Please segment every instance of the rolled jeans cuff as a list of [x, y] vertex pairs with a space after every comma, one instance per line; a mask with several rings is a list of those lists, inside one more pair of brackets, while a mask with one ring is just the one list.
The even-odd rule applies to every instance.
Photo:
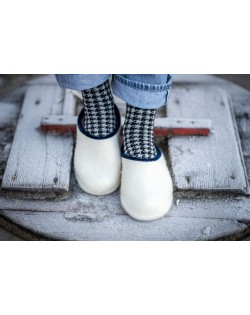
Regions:
[[130, 80], [120, 75], [114, 74], [112, 80], [112, 87], [113, 93], [124, 101], [131, 105], [139, 108], [148, 109], [156, 109], [166, 104], [168, 100], [168, 98], [172, 83], [172, 78], [169, 74], [165, 84], [149, 84]]
[[68, 74], [56, 74], [55, 76], [60, 87], [69, 89], [78, 90], [83, 90], [93, 88], [103, 83], [109, 79], [111, 75], [112, 74], [74, 74], [76, 75]]

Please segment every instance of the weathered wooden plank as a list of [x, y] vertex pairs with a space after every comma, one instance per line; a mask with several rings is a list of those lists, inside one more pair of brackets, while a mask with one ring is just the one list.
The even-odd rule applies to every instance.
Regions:
[[60, 135], [64, 134], [69, 132], [76, 133], [76, 128], [77, 116], [55, 115], [51, 115], [49, 116], [43, 116], [41, 119], [41, 126], [40, 124], [41, 129], [44, 133], [49, 132], [55, 132], [60, 133]]
[[12, 212], [3, 211], [3, 215], [16, 224], [21, 224], [23, 229], [31, 231], [35, 235], [48, 239], [65, 240], [110, 241], [126, 240], [127, 241], [150, 241], [154, 240], [177, 241], [211, 240], [224, 239], [235, 239], [243, 237], [248, 232], [248, 226], [244, 223], [236, 220], [214, 219], [165, 217], [159, 220], [148, 222], [142, 222], [136, 221], [127, 215], [112, 216], [99, 218], [97, 214], [91, 216], [87, 214], [82, 214], [77, 216], [71, 213], [49, 213], [49, 220], [46, 219], [46, 214], [39, 212], [30, 212], [26, 213], [22, 211]]
[[52, 114], [62, 114], [63, 110], [63, 97], [64, 91], [57, 86], [41, 86], [30, 86], [26, 93], [23, 105], [16, 130], [15, 136], [2, 183], [2, 188], [8, 190], [37, 191], [42, 191], [51, 190], [59, 192], [68, 191], [70, 174], [73, 145], [73, 140], [70, 134], [59, 137], [51, 134], [46, 135], [40, 132], [40, 126], [41, 116]]
[[[125, 214], [120, 202], [119, 191], [105, 197], [92, 196], [83, 192], [77, 192], [74, 190], [73, 194], [67, 198], [63, 199], [58, 198], [53, 200], [42, 200], [24, 199], [23, 197], [15, 195], [0, 195], [0, 200], [1, 210], [10, 210], [15, 212], [21, 209], [25, 212], [28, 211], [41, 212], [45, 212], [49, 213], [54, 212], [70, 213], [73, 216], [85, 219], [95, 217], [95, 220], [99, 220], [109, 216], [117, 216], [118, 221], [120, 215]], [[213, 198], [206, 196], [206, 198], [175, 197], [173, 204], [167, 217], [172, 217], [195, 218], [242, 220], [250, 223], [250, 199], [243, 196], [239, 196], [235, 198], [231, 197], [222, 197], [218, 196]]]
[[7, 162], [8, 157], [11, 149], [12, 142], [14, 135], [16, 126], [21, 109], [25, 92], [27, 88], [21, 86], [16, 89], [10, 94], [4, 97], [0, 103], [0, 162], [0, 187], [2, 182], [2, 181]]
[[[48, 238], [57, 239], [100, 240], [208, 240], [228, 237], [232, 236], [236, 239], [243, 236], [247, 229], [247, 225], [238, 221], [250, 222], [250, 199], [242, 196], [237, 197], [233, 196], [220, 196], [206, 197], [202, 196], [193, 198], [185, 197], [176, 197], [170, 210], [169, 214], [162, 219], [154, 222], [138, 222], [126, 215], [120, 203], [119, 190], [107, 196], [92, 196], [82, 191], [77, 184], [74, 177], [71, 178], [71, 192], [67, 199], [56, 198], [55, 200], [28, 200], [23, 199], [22, 195], [18, 196], [15, 192], [15, 198], [12, 196], [0, 196], [1, 209], [11, 209], [11, 211], [0, 211], [0, 214], [22, 226], [23, 229], [27, 229], [38, 235], [43, 235]], [[126, 229], [129, 233], [125, 233]], [[21, 209], [25, 211], [18, 211]]]
[[[27, 193], [24, 198], [23, 193], [0, 193], [0, 210], [6, 210], [17, 211], [21, 209], [25, 211], [46, 212], [68, 212], [73, 216], [82, 218], [86, 217], [93, 218], [98, 221], [110, 216], [116, 216], [118, 221], [120, 215], [125, 214], [120, 201], [120, 194], [119, 190], [111, 194], [104, 196], [95, 196], [88, 194], [81, 190], [77, 183], [73, 173], [72, 172], [70, 193], [64, 198], [57, 197], [53, 199], [44, 199], [40, 200], [34, 199], [28, 199]], [[174, 200], [168, 216], [171, 217], [199, 218], [216, 219], [226, 219], [250, 221], [250, 197], [230, 195], [212, 195], [196, 194], [193, 196], [179, 196], [175, 191]]]
[[[167, 118], [155, 118], [155, 131], [154, 129], [155, 136], [181, 135], [202, 135], [207, 136], [211, 129], [212, 121], [208, 119], [199, 119]], [[76, 128], [77, 116], [54, 115], [50, 115], [41, 118], [41, 130], [44, 132], [54, 131], [58, 132], [62, 134], [70, 131], [76, 133]], [[121, 120], [122, 126], [124, 122], [124, 116]]]
[[164, 136], [175, 135], [179, 136], [195, 135], [208, 136], [212, 127], [212, 121], [208, 119], [190, 119], [174, 117], [161, 117], [155, 119], [155, 125], [154, 132], [155, 136]]
[[169, 140], [169, 150], [174, 177], [176, 187], [181, 190], [190, 190], [194, 189], [199, 190], [230, 191], [246, 193], [248, 186], [242, 158], [235, 132], [235, 127], [232, 119], [229, 101], [227, 95], [224, 91], [209, 85], [191, 85], [174, 88], [170, 97], [168, 107], [168, 117], [196, 118], [211, 119], [213, 123], [213, 127], [212, 132], [209, 137], [174, 137]]

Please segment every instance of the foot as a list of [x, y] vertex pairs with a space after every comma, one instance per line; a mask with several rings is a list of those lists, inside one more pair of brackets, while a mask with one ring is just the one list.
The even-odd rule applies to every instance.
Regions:
[[75, 151], [74, 156], [74, 165], [75, 173], [79, 186], [86, 192], [95, 195], [105, 195], [113, 192], [119, 187], [121, 174], [121, 161], [119, 140], [120, 128], [120, 116], [119, 111], [114, 103], [108, 82], [106, 82], [96, 88], [83, 91], [83, 107], [78, 117], [77, 128], [77, 134]]
[[171, 206], [173, 197], [173, 186], [171, 177], [163, 154], [159, 148], [154, 144], [153, 132], [155, 115], [155, 110], [149, 110], [134, 108], [130, 105], [128, 105], [123, 131], [124, 135], [124, 144], [122, 150], [122, 167], [121, 190], [121, 203], [126, 212], [132, 217], [138, 220], [148, 221], [157, 219], [163, 217], [169, 210]]

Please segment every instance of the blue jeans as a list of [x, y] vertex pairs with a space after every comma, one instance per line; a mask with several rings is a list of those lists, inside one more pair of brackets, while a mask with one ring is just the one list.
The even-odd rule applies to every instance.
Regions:
[[95, 87], [101, 84], [112, 77], [112, 91], [115, 95], [131, 105], [139, 108], [148, 109], [156, 109], [166, 104], [171, 87], [172, 82], [172, 78], [170, 74], [94, 74], [57, 74], [56, 79], [61, 87], [76, 90], [83, 90]]

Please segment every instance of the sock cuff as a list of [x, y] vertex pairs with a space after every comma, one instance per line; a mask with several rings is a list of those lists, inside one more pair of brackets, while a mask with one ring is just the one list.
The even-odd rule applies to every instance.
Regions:
[[155, 144], [154, 145], [157, 153], [155, 157], [151, 158], [139, 158], [135, 157], [125, 154], [124, 149], [124, 145], [122, 145], [121, 150], [121, 157], [125, 158], [126, 159], [137, 161], [144, 162], [150, 162], [158, 160], [161, 157], [162, 153], [159, 147]]
[[77, 122], [77, 126], [81, 133], [82, 133], [86, 136], [93, 139], [100, 140], [107, 139], [113, 137], [119, 130], [121, 123], [120, 113], [118, 108], [114, 103], [114, 108], [116, 119], [116, 125], [112, 133], [107, 135], [108, 136], [100, 137], [94, 136], [84, 129], [82, 122], [84, 119], [84, 106], [81, 110], [78, 116]]

